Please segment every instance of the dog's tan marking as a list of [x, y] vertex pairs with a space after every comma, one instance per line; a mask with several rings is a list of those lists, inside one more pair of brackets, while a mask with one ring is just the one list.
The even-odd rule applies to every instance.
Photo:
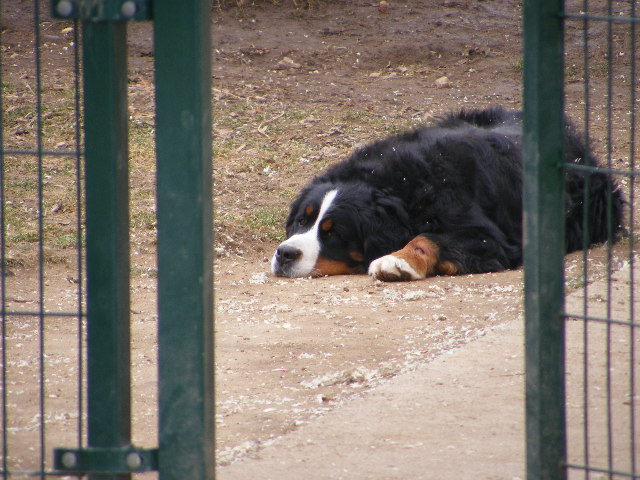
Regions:
[[438, 263], [437, 268], [439, 274], [444, 275], [454, 275], [458, 274], [458, 269], [456, 265], [452, 262], [448, 261], [443, 261], [445, 262]]
[[339, 275], [363, 273], [363, 266], [354, 267], [350, 266], [344, 262], [319, 257], [312, 272], [312, 276]]
[[390, 254], [393, 256], [405, 260], [414, 271], [423, 278], [435, 275], [437, 271], [439, 247], [436, 243], [422, 236], [418, 236], [413, 239], [403, 248]]
[[[413, 239], [402, 249], [390, 254], [392, 256], [404, 260], [408, 266], [412, 269], [419, 278], [426, 278], [430, 276], [441, 275], [455, 275], [460, 272], [456, 264], [450, 261], [439, 262], [439, 255], [440, 249], [438, 244], [422, 236], [418, 236]], [[394, 277], [388, 271], [386, 277]], [[380, 272], [382, 277], [385, 277], [385, 272]], [[400, 280], [412, 279], [402, 277], [401, 276]]]
[[322, 231], [327, 232], [332, 229], [333, 225], [333, 220], [329, 219], [325, 219], [321, 224], [320, 227]]

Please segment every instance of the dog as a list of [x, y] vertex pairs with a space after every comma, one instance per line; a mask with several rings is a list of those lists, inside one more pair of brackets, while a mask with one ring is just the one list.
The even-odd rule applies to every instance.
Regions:
[[[286, 240], [279, 245], [272, 258], [271, 269], [276, 276], [301, 277], [367, 273], [383, 281], [416, 280], [432, 276], [496, 272], [518, 268], [523, 262], [522, 215], [522, 116], [520, 112], [495, 107], [487, 109], [465, 110], [444, 116], [434, 126], [425, 126], [372, 143], [357, 150], [348, 158], [330, 167], [304, 187], [292, 204], [286, 223]], [[623, 197], [610, 175], [600, 172], [588, 173], [568, 168], [565, 172], [566, 253], [585, 247], [583, 227], [588, 229], [587, 245], [605, 242], [622, 228]], [[589, 154], [583, 139], [571, 122], [567, 121], [565, 129], [565, 153], [567, 162], [597, 167], [598, 161]], [[585, 199], [588, 203], [586, 226], [584, 209]]]

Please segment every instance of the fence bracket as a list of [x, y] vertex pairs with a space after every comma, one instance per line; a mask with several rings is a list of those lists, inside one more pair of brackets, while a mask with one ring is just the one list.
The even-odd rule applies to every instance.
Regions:
[[152, 17], [152, 0], [51, 0], [51, 8], [52, 14], [55, 18], [64, 19], [75, 19], [89, 21], [131, 21], [150, 20]]
[[77, 449], [71, 448], [54, 448], [54, 468], [60, 472], [79, 474], [122, 474], [153, 471], [158, 470], [158, 449], [142, 449], [134, 447], [114, 448], [94, 448]]

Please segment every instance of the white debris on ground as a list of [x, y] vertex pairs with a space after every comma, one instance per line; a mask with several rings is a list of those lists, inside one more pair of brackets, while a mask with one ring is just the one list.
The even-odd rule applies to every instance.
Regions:
[[266, 272], [261, 272], [259, 273], [253, 274], [249, 280], [249, 284], [254, 285], [266, 284], [269, 280], [269, 278]]
[[498, 325], [521, 316], [521, 272], [459, 277], [440, 277], [418, 282], [390, 284], [372, 280], [366, 276], [284, 279], [250, 268], [241, 261], [220, 260], [216, 267], [216, 364], [217, 392], [216, 415], [218, 442], [217, 462], [225, 464], [247, 455], [252, 455], [287, 432], [307, 423], [392, 377], [412, 370], [485, 334]]

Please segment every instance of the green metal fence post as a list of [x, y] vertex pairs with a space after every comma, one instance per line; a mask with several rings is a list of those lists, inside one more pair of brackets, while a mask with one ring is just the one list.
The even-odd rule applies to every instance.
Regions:
[[[83, 52], [85, 115], [87, 268], [88, 358], [88, 440], [90, 447], [123, 447], [130, 444], [129, 267], [129, 251], [128, 184], [126, 29], [125, 22], [83, 22]], [[100, 478], [127, 479], [130, 475], [100, 476]]]
[[214, 478], [213, 332], [212, 212], [210, 16], [211, 2], [203, 0], [191, 0], [180, 2], [157, 0], [154, 5], [156, 72], [156, 110], [158, 249], [160, 422], [159, 471], [161, 480], [204, 479]]
[[562, 0], [526, 0], [524, 6], [524, 144], [525, 160], [524, 167], [525, 241], [526, 386], [527, 479], [559, 480], [566, 478], [565, 461], [564, 361], [563, 286], [564, 227], [563, 186], [563, 107], [563, 43]]

